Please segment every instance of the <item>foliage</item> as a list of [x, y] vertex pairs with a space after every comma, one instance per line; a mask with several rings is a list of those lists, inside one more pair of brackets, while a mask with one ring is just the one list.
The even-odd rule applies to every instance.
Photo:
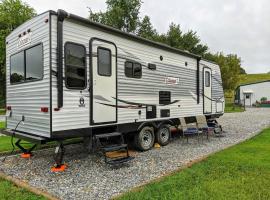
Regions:
[[107, 7], [107, 11], [103, 13], [104, 12], [93, 13], [90, 8], [90, 16], [89, 18], [94, 21], [102, 23], [113, 27], [123, 31], [128, 32], [135, 33], [136, 30], [139, 23], [139, 12], [141, 5], [141, 0], [108, 0], [106, 1]]
[[27, 20], [31, 18], [36, 15], [36, 13], [33, 8], [31, 8], [28, 4], [24, 3], [20, 0], [3, 0], [1, 1], [0, 2], [0, 101], [4, 99], [5, 99], [5, 54], [6, 56], [5, 50], [6, 52], [5, 45], [6, 47], [5, 39], [9, 33], [20, 25]]
[[262, 102], [263, 102], [267, 101], [267, 97], [263, 97], [259, 100]]
[[156, 30], [157, 29], [154, 29], [151, 23], [150, 18], [149, 16], [145, 16], [139, 23], [138, 32], [137, 30], [137, 35], [144, 38], [152, 40], [156, 40], [158, 36], [158, 34]]
[[127, 199], [131, 200], [136, 199], [270, 199], [270, 172], [270, 129], [266, 129], [259, 135], [247, 141], [215, 154], [209, 157], [205, 160], [181, 171], [146, 185], [136, 190], [127, 193], [118, 199]]
[[168, 32], [165, 34], [161, 34], [160, 36], [156, 38], [157, 41], [168, 44], [170, 46], [180, 49], [188, 51], [192, 53], [200, 55], [204, 55], [207, 52], [208, 48], [207, 46], [200, 43], [200, 39], [197, 35], [197, 33], [191, 30], [185, 33], [184, 34], [179, 25], [172, 23], [171, 22]]
[[239, 83], [239, 77], [241, 65], [241, 58], [240, 58], [236, 55], [234, 55], [230, 54], [226, 56], [221, 53], [219, 53], [215, 55], [215, 62], [220, 66], [221, 72], [222, 77], [223, 87], [225, 90], [234, 90], [237, 86]]
[[240, 74], [247, 74], [244, 68], [241, 67], [240, 70]]

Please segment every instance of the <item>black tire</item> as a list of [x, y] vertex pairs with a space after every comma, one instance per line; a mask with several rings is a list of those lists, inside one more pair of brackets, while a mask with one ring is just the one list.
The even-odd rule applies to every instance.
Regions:
[[169, 144], [171, 135], [170, 128], [167, 124], [163, 124], [165, 125], [161, 125], [155, 134], [156, 141], [162, 146], [167, 146], [165, 145]]
[[152, 127], [147, 126], [143, 128], [135, 135], [134, 141], [135, 147], [141, 151], [145, 151], [149, 150], [153, 147], [155, 139], [154, 135], [154, 131]]

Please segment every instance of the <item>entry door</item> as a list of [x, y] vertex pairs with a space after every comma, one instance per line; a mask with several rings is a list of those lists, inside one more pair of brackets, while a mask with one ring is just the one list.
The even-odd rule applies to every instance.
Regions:
[[251, 93], [246, 93], [244, 94], [245, 98], [245, 106], [251, 106], [252, 105], [251, 100]]
[[212, 77], [212, 72], [210, 68], [204, 68], [203, 72], [204, 76], [203, 80], [204, 84], [203, 82], [204, 101], [204, 113], [212, 113]]
[[117, 67], [116, 58], [116, 46], [112, 43], [105, 41], [97, 39], [92, 39], [90, 43], [91, 47], [91, 64], [92, 71], [90, 79], [92, 83], [91, 97], [91, 108], [90, 112], [91, 116], [91, 125], [100, 124], [115, 123], [117, 120], [117, 86], [116, 71]]

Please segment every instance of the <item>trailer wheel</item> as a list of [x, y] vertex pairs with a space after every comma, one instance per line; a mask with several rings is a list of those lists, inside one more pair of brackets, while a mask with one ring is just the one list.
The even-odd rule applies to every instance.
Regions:
[[169, 143], [170, 137], [171, 136], [170, 129], [169, 125], [163, 124], [165, 125], [161, 125], [157, 131], [155, 135], [156, 136], [156, 140], [161, 146], [165, 146]]
[[134, 140], [136, 148], [137, 148], [142, 151], [146, 151], [151, 149], [153, 146], [155, 138], [154, 137], [154, 131], [152, 127], [147, 126], [143, 128], [135, 135], [135, 139]]

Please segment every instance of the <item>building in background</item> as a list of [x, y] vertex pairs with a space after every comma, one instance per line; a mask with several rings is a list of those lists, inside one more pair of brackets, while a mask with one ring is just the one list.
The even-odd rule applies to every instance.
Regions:
[[270, 100], [270, 80], [265, 80], [267, 81], [256, 82], [254, 83], [242, 84], [237, 87], [235, 91], [235, 103], [238, 104], [246, 106], [251, 106], [255, 104], [257, 103], [255, 102], [261, 102], [261, 100], [265, 101]]

